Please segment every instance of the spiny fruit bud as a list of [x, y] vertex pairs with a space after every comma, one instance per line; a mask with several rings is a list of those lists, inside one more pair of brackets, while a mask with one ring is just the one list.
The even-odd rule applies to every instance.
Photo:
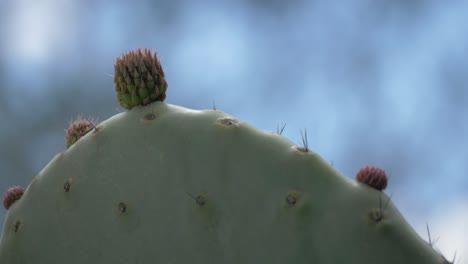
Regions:
[[139, 49], [136, 51], [131, 51], [116, 59], [116, 62], [114, 66], [115, 73], [114, 78], [115, 88], [117, 92], [118, 100], [119, 104], [128, 110], [139, 105], [146, 105], [156, 101], [164, 101], [166, 97], [167, 83], [164, 77], [164, 72], [155, 52], [154, 54], [148, 49]]
[[16, 185], [7, 189], [3, 195], [3, 204], [6, 210], [7, 209], [8, 211], [9, 208], [15, 201], [20, 199], [25, 191], [24, 188], [18, 185]]
[[386, 188], [388, 179], [384, 170], [380, 168], [373, 166], [366, 166], [362, 168], [361, 168], [357, 174], [356, 176], [356, 180], [369, 186], [380, 191], [384, 190]]
[[66, 145], [67, 149], [90, 131], [95, 127], [96, 120], [92, 119], [88, 120], [89, 119], [85, 119], [83, 115], [79, 115], [77, 119], [74, 121], [70, 122], [69, 128], [66, 131]]

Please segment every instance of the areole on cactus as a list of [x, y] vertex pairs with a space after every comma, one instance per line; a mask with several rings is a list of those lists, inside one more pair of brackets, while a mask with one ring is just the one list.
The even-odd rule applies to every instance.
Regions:
[[443, 264], [449, 262], [413, 230], [384, 191], [388, 183], [384, 170], [370, 166], [363, 167], [356, 176], [357, 183], [342, 175], [309, 147], [306, 130], [302, 136], [303, 146], [298, 146], [280, 135], [284, 128], [275, 133], [260, 130], [219, 110], [194, 110], [165, 103], [167, 85], [162, 67], [155, 54], [144, 48], [121, 55], [115, 62], [115, 87], [119, 104], [128, 110], [98, 124], [79, 118], [67, 131], [67, 149], [55, 156], [24, 190], [18, 186], [6, 191], [3, 204], [8, 209], [0, 242], [0, 263], [80, 263], [146, 263], [199, 264], [204, 263], [243, 264], [256, 263], [333, 264]]

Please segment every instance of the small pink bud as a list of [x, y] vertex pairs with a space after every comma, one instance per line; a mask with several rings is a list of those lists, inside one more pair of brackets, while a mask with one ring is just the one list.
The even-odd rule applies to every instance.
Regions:
[[25, 191], [24, 188], [18, 185], [16, 185], [7, 189], [3, 195], [3, 203], [4, 207], [8, 210], [9, 208], [15, 201], [20, 199]]
[[364, 167], [360, 169], [356, 176], [356, 180], [369, 186], [380, 191], [384, 190], [386, 188], [388, 179], [384, 170], [380, 168], [373, 166], [364, 166]]

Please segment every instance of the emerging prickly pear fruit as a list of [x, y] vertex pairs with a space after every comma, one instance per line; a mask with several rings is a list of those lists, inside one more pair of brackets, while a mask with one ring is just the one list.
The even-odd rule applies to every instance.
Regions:
[[384, 170], [380, 168], [373, 166], [366, 166], [362, 168], [361, 168], [357, 174], [356, 176], [356, 180], [369, 186], [380, 191], [384, 190], [386, 188], [388, 179]]
[[71, 122], [70, 123], [69, 127], [66, 132], [66, 145], [67, 149], [94, 128], [95, 126], [96, 121], [93, 119], [90, 120], [85, 118], [84, 117], [83, 115], [79, 115], [77, 119], [75, 121]]
[[164, 72], [155, 52], [154, 54], [148, 49], [138, 49], [136, 52], [134, 51], [124, 54], [116, 60], [114, 67], [115, 71], [114, 81], [119, 103], [123, 108], [130, 109], [139, 105], [146, 105], [152, 102], [159, 101], [164, 101], [166, 97], [167, 83], [164, 77]]
[[10, 207], [15, 201], [20, 199], [25, 191], [24, 188], [18, 185], [15, 185], [9, 188], [5, 192], [3, 196], [3, 204], [6, 209], [9, 209]]

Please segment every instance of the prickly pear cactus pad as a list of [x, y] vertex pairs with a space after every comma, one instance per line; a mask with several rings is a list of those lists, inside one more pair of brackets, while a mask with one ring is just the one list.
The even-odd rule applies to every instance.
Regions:
[[[448, 262], [410, 227], [385, 192], [382, 180], [376, 187], [367, 183], [377, 181], [358, 182], [344, 176], [306, 146], [298, 146], [280, 135], [258, 129], [232, 116], [218, 110], [194, 110], [158, 101], [144, 103], [145, 99], [128, 101], [120, 96], [120, 101], [132, 106], [131, 110], [116, 115], [102, 122], [53, 159], [32, 181], [22, 196], [9, 205], [0, 242], [0, 263], [17, 264], [72, 263], [128, 264], [132, 263], [189, 264], [221, 263], [228, 264], [288, 263], [303, 264], [441, 264]], [[372, 179], [373, 172], [382, 175], [382, 171], [374, 169], [359, 178]]]

